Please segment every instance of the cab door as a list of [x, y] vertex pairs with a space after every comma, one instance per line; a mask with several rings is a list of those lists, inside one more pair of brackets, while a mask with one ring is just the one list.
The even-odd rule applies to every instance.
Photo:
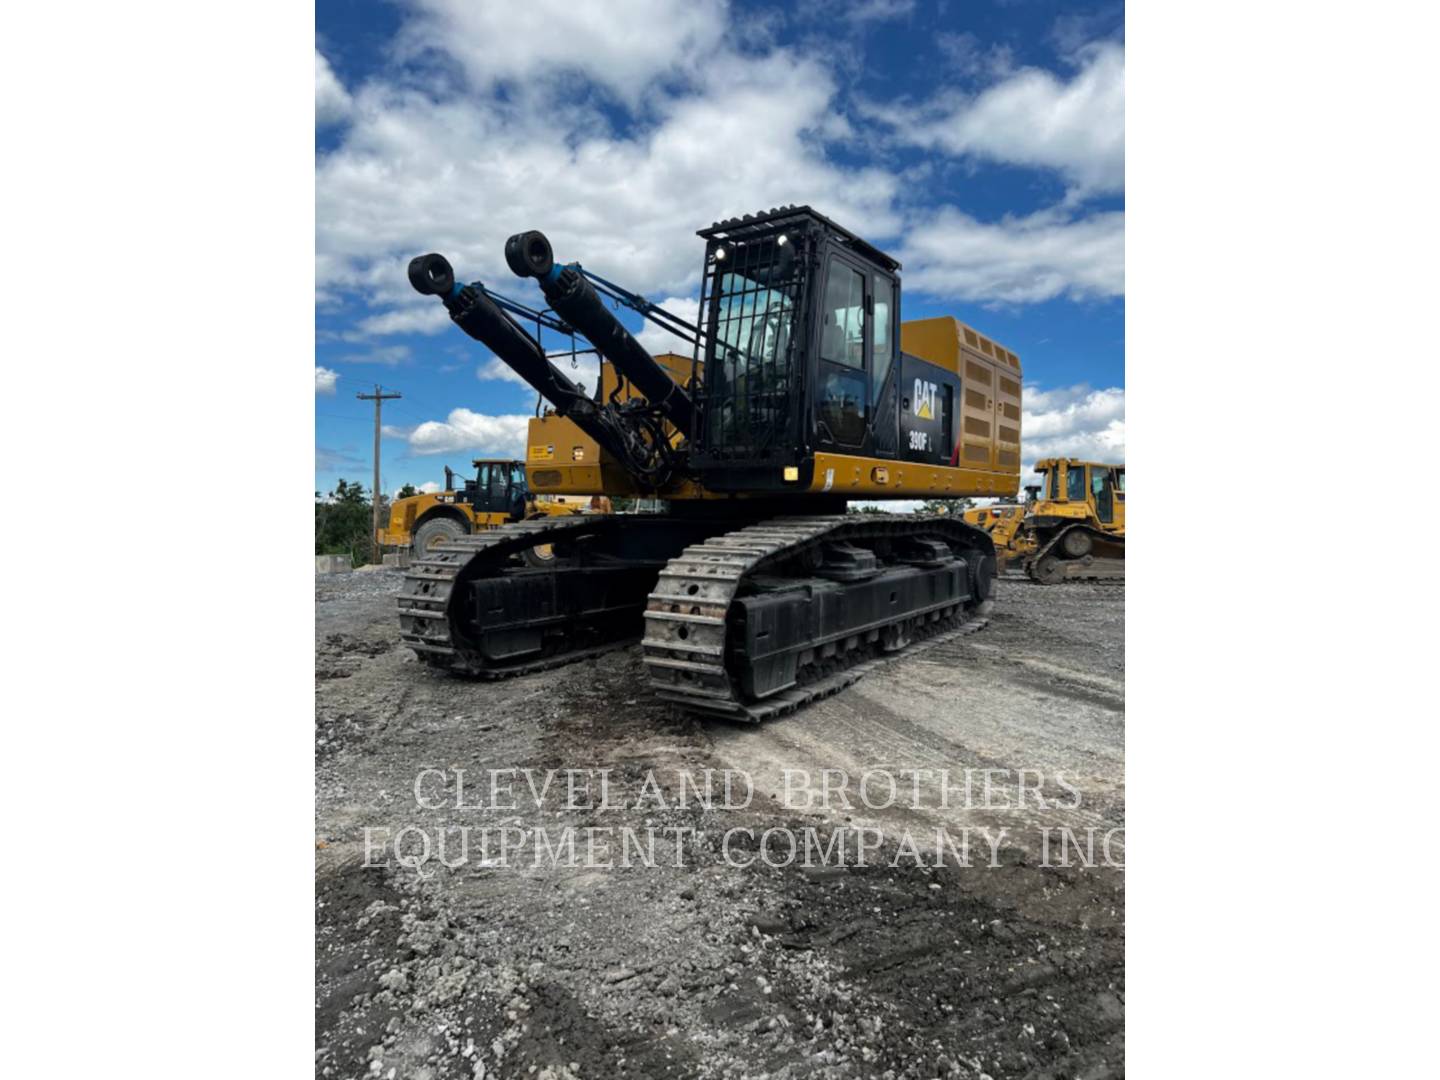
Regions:
[[495, 473], [499, 470], [488, 462], [478, 465], [474, 501], [472, 505], [477, 513], [493, 513], [496, 509], [493, 487]]
[[1103, 524], [1110, 525], [1114, 523], [1115, 505], [1114, 470], [1108, 469], [1092, 468], [1090, 469], [1092, 494], [1097, 518]]
[[1123, 467], [1112, 471], [1114, 475], [1114, 525], [1118, 531], [1123, 531], [1125, 527], [1125, 471]]
[[870, 419], [870, 362], [871, 340], [867, 327], [871, 299], [868, 292], [868, 276], [860, 265], [833, 251], [828, 258], [819, 322], [818, 381], [816, 396], [816, 427], [822, 441], [834, 447], [854, 451], [864, 445]]

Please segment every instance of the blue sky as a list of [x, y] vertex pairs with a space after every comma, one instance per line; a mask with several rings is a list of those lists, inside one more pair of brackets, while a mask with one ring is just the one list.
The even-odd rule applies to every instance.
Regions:
[[[1124, 460], [1124, 8], [1022, 0], [807, 0], [785, 5], [659, 0], [483, 2], [479, 0], [318, 0], [316, 75], [316, 489], [327, 492], [339, 477], [370, 483], [373, 406], [355, 397], [379, 384], [404, 396], [385, 405], [382, 487], [433, 484], [475, 456], [522, 455], [524, 424], [535, 408], [535, 395], [447, 321], [439, 304], [412, 294], [403, 273], [410, 256], [435, 249], [450, 256], [459, 275], [531, 302], [540, 294], [504, 268], [504, 237], [530, 227], [546, 230], [562, 259], [584, 265], [693, 319], [703, 244], [693, 233], [713, 220], [785, 203], [810, 203], [903, 261], [903, 318], [953, 313], [1019, 353], [1026, 373], [1025, 461], [1060, 452]], [[664, 349], [664, 336], [646, 330], [645, 343]]]

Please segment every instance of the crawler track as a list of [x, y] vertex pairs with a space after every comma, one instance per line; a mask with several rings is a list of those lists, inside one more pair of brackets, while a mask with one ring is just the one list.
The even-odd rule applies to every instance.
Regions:
[[[993, 547], [983, 532], [956, 521], [897, 516], [825, 517], [780, 518], [718, 536], [688, 548], [662, 570], [646, 611], [645, 661], [656, 695], [693, 712], [755, 722], [786, 713], [845, 688], [913, 640], [949, 638], [981, 629], [987, 623], [989, 583], [994, 575]], [[741, 647], [733, 604], [768, 573], [790, 588], [828, 584], [803, 574], [804, 567], [818, 562], [822, 544], [894, 544], [939, 536], [962, 547], [974, 544], [972, 563], [965, 563], [969, 596], [946, 596], [934, 602], [907, 607], [889, 620], [876, 620], [810, 641], [801, 653], [794, 683], [755, 700], [746, 696], [744, 667], [756, 661]]]
[[[1055, 532], [1023, 565], [1026, 577], [1033, 583], [1051, 585], [1075, 581], [1123, 584], [1125, 573], [1123, 534], [1119, 536], [1110, 536], [1082, 526], [1074, 526]], [[1066, 533], [1075, 531], [1089, 532], [1094, 538], [1095, 553], [1077, 557], [1066, 556], [1061, 542]]]
[[428, 665], [457, 673], [493, 679], [511, 677], [552, 668], [633, 644], [634, 633], [597, 641], [563, 632], [564, 620], [555, 615], [547, 622], [563, 629], [552, 641], [547, 654], [508, 662], [487, 657], [467, 633], [463, 601], [466, 583], [484, 575], [524, 574], [543, 575], [551, 571], [526, 569], [516, 564], [515, 558], [534, 545], [579, 540], [615, 527], [614, 518], [578, 515], [572, 518], [549, 518], [513, 523], [432, 547], [423, 559], [411, 565], [397, 601], [402, 643]]

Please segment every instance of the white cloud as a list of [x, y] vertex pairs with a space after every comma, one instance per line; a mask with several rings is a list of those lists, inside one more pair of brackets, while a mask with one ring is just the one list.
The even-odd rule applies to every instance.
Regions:
[[[553, 356], [550, 361], [565, 375], [573, 381], [582, 385], [587, 393], [593, 393], [599, 378], [599, 361], [593, 354], [577, 356], [574, 368], [568, 356]], [[497, 380], [507, 382], [533, 390], [519, 374], [497, 357], [492, 357], [480, 365], [476, 372], [477, 378], [483, 381]]]
[[[640, 344], [653, 355], [668, 352], [688, 357], [694, 354], [694, 346], [647, 319], [644, 326], [635, 336]], [[653, 302], [662, 309], [692, 325], [698, 324], [699, 315], [699, 298], [693, 297], [670, 297]]]
[[[413, 485], [417, 493], [422, 494], [434, 494], [441, 490], [440, 484], [434, 481], [426, 481], [418, 485]], [[391, 498], [400, 498], [403, 486], [391, 492]]]
[[609, 0], [605, 3], [579, 4], [566, 0], [527, 0], [523, 5], [502, 0], [416, 0], [420, 15], [406, 26], [401, 38], [402, 53], [440, 52], [458, 63], [476, 89], [486, 89], [496, 81], [511, 81], [523, 89], [536, 80], [558, 73], [581, 74], [628, 100], [635, 100], [652, 80], [662, 75], [692, 72], [714, 55], [726, 28], [727, 4], [722, 0]]
[[938, 34], [936, 41], [937, 46], [958, 73], [969, 78], [982, 78], [997, 79], [1010, 74], [1013, 69], [1013, 54], [1011, 48], [1002, 44], [983, 45], [976, 34], [968, 32]]
[[1035, 460], [1054, 457], [1070, 457], [1109, 462], [1123, 462], [1125, 453], [1125, 390], [1115, 387], [1097, 390], [1083, 384], [1047, 390], [1027, 385], [1023, 388], [1022, 437], [1022, 456], [1026, 464], [1023, 471], [1028, 475]]
[[[688, 90], [658, 96], [631, 133], [619, 138], [575, 96], [503, 102], [473, 95], [432, 98], [411, 88], [374, 80], [357, 91], [355, 114], [336, 148], [317, 161], [317, 282], [322, 289], [356, 289], [383, 310], [357, 324], [360, 333], [435, 332], [448, 321], [440, 304], [418, 302], [405, 279], [404, 264], [417, 253], [441, 251], [463, 279], [481, 278], [501, 291], [543, 306], [533, 285], [517, 281], [503, 264], [503, 243], [515, 231], [543, 227], [562, 261], [579, 259], [596, 271], [647, 295], [685, 295], [697, 285], [703, 246], [693, 232], [718, 218], [787, 203], [811, 203], [868, 236], [894, 235], [901, 221], [894, 208], [900, 181], [883, 167], [839, 166], [827, 159], [818, 130], [834, 119], [834, 83], [821, 65], [786, 49], [745, 57], [721, 49], [696, 70]], [[485, 47], [493, 52], [536, 47], [511, 27]]]
[[904, 143], [1005, 164], [1051, 169], [1061, 173], [1080, 194], [1116, 192], [1124, 188], [1124, 46], [1106, 41], [1081, 50], [1079, 71], [1068, 82], [1038, 67], [1018, 70], [973, 96], [942, 95], [918, 109], [871, 105], [868, 114], [893, 126], [897, 138]]
[[412, 453], [426, 455], [460, 451], [476, 451], [479, 455], [523, 458], [529, 417], [524, 415], [503, 415], [495, 416], [477, 413], [465, 408], [458, 408], [451, 411], [445, 421], [425, 421], [409, 432], [408, 439]]
[[845, 17], [853, 22], [877, 22], [906, 17], [915, 10], [915, 0], [854, 0], [845, 12]]
[[435, 334], [451, 326], [448, 314], [440, 303], [430, 299], [424, 306], [412, 305], [401, 307], [362, 319], [356, 324], [357, 338], [412, 333]]
[[[316, 174], [316, 287], [326, 296], [359, 294], [372, 310], [340, 336], [355, 341], [449, 329], [443, 306], [410, 290], [404, 266], [417, 253], [441, 251], [465, 281], [477, 278], [515, 298], [543, 307], [534, 283], [517, 281], [503, 264], [502, 245], [512, 232], [542, 227], [562, 260], [573, 260], [648, 296], [685, 297], [697, 289], [702, 245], [693, 232], [720, 217], [788, 203], [809, 203], [906, 259], [906, 286], [948, 298], [1000, 304], [1115, 296], [1123, 291], [1123, 214], [1078, 215], [1066, 209], [984, 223], [951, 209], [931, 213], [900, 210], [916, 187], [877, 156], [875, 166], [841, 162], [827, 153], [832, 141], [854, 139], [827, 62], [756, 38], [740, 50], [725, 32], [725, 5], [628, 0], [623, 9], [548, 1], [524, 6], [424, 0], [402, 34], [400, 54], [424, 66], [354, 86], [336, 147], [319, 155]], [[1038, 70], [1017, 72], [972, 99], [947, 98], [917, 110], [885, 112], [903, 138], [969, 155], [1048, 165], [1087, 182], [1114, 176], [1124, 129], [1081, 138], [1088, 122], [1110, 121], [1094, 104], [1118, 101], [1123, 51], [1105, 45], [1068, 81]], [[625, 98], [632, 123], [620, 134], [581, 79], [595, 80]], [[649, 328], [641, 340], [654, 349], [674, 348]], [[1102, 161], [1083, 164], [1098, 147]]]
[[317, 125], [323, 126], [340, 122], [347, 118], [353, 106], [351, 96], [337, 77], [325, 57], [317, 50], [315, 54], [315, 109]]
[[371, 348], [368, 352], [348, 354], [339, 358], [342, 362], [350, 363], [373, 364], [396, 366], [408, 362], [411, 358], [411, 350], [408, 346], [400, 345]]
[[315, 368], [315, 389], [317, 394], [324, 395], [334, 395], [336, 391], [336, 384], [340, 376], [337, 372], [318, 365]]
[[899, 256], [906, 266], [905, 285], [939, 296], [985, 303], [1034, 303], [1056, 298], [1091, 299], [1124, 295], [1124, 214], [1112, 211], [1076, 217], [1054, 209], [1019, 218], [1008, 217], [994, 223], [983, 223], [952, 208], [944, 208], [927, 221], [916, 221]]

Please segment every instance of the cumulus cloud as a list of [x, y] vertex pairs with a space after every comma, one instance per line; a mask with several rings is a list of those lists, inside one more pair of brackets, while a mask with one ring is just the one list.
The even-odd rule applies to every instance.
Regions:
[[502, 80], [524, 85], [553, 73], [580, 74], [627, 100], [635, 100], [652, 80], [665, 74], [690, 72], [710, 60], [726, 30], [727, 4], [722, 0], [611, 0], [603, 4], [577, 4], [567, 0], [527, 0], [522, 5], [502, 0], [417, 0], [418, 16], [407, 25], [401, 37], [402, 52], [414, 55], [429, 51], [442, 54], [458, 63], [475, 89], [485, 89]]
[[1054, 457], [1070, 457], [1111, 462], [1123, 462], [1125, 451], [1125, 390], [1117, 387], [1094, 389], [1084, 384], [1047, 390], [1027, 385], [1023, 388], [1022, 433], [1022, 455], [1029, 472], [1035, 460]]
[[341, 122], [349, 115], [353, 105], [351, 96], [337, 77], [326, 58], [317, 50], [315, 54], [315, 109], [317, 125], [323, 126]]
[[986, 224], [952, 208], [946, 208], [913, 227], [899, 256], [906, 266], [906, 285], [939, 296], [985, 303], [1034, 303], [1064, 297], [1075, 299], [1098, 299], [1124, 295], [1124, 214], [1118, 211], [1078, 215], [1054, 209], [1023, 217], [1008, 217]]
[[[835, 85], [822, 65], [785, 48], [744, 56], [721, 48], [693, 73], [685, 89], [661, 95], [626, 135], [616, 136], [572, 94], [502, 101], [472, 94], [431, 96], [404, 85], [371, 80], [357, 91], [354, 118], [334, 148], [317, 161], [317, 281], [321, 288], [358, 290], [382, 310], [358, 324], [363, 334], [439, 330], [447, 321], [440, 304], [418, 304], [405, 279], [404, 262], [418, 252], [441, 251], [465, 280], [479, 277], [504, 292], [539, 303], [538, 291], [515, 280], [503, 263], [503, 243], [512, 232], [543, 227], [561, 259], [576, 260], [647, 295], [686, 295], [698, 284], [702, 248], [693, 231], [723, 216], [781, 204], [810, 202], [868, 235], [894, 235], [901, 222], [894, 205], [900, 181], [882, 166], [838, 165], [827, 158], [820, 130], [835, 117]], [[511, 26], [494, 54], [532, 46]]]
[[[545, 0], [521, 6], [463, 0], [421, 0], [407, 15], [396, 51], [406, 68], [328, 95], [327, 116], [345, 115], [333, 145], [319, 154], [316, 173], [316, 286], [324, 296], [361, 296], [370, 309], [340, 336], [360, 343], [398, 334], [441, 333], [449, 324], [443, 306], [412, 293], [403, 268], [417, 252], [441, 251], [464, 280], [480, 279], [517, 299], [544, 306], [533, 283], [516, 281], [502, 262], [503, 242], [516, 230], [543, 228], [562, 260], [573, 260], [668, 304], [697, 290], [701, 247], [693, 231], [720, 217], [788, 203], [810, 203], [906, 259], [908, 287], [946, 297], [996, 304], [1115, 296], [1122, 292], [1123, 215], [1061, 211], [983, 222], [955, 210], [916, 210], [913, 189], [883, 158], [832, 155], [834, 143], [856, 138], [828, 59], [757, 36], [740, 49], [724, 3], [628, 0], [620, 8]], [[1106, 44], [1086, 53], [1081, 67], [1067, 78], [1034, 69], [1012, 71], [977, 95], [950, 95], [883, 115], [898, 140], [966, 156], [1058, 169], [1078, 185], [1115, 186], [1123, 161], [1120, 113], [1123, 49]], [[957, 63], [979, 64], [993, 76], [1009, 65], [1002, 51], [981, 49], [956, 37], [949, 43]], [[624, 126], [596, 100], [596, 85], [623, 104]], [[906, 3], [861, 4], [845, 10], [903, 15]], [[647, 328], [646, 345], [674, 349]], [[317, 100], [327, 71], [317, 58]]]
[[1124, 184], [1124, 47], [1116, 42], [1099, 42], [1080, 51], [1078, 71], [1068, 81], [1045, 69], [1031, 68], [1018, 69], [975, 95], [942, 94], [920, 107], [869, 106], [868, 114], [892, 126], [896, 138], [903, 143], [993, 162], [1056, 170], [1081, 194], [1122, 191]]
[[523, 415], [485, 415], [462, 407], [451, 411], [445, 421], [427, 421], [408, 431], [407, 437], [411, 451], [416, 454], [427, 455], [461, 451], [473, 451], [483, 456], [497, 456], [523, 458], [526, 434], [530, 417]]
[[[635, 337], [652, 355], [668, 352], [688, 357], [694, 354], [693, 345], [669, 332], [650, 320], [646, 320], [644, 327]], [[699, 297], [667, 297], [662, 300], [652, 301], [660, 308], [692, 325], [699, 324]]]
[[337, 372], [318, 365], [315, 368], [315, 388], [317, 395], [334, 395], [336, 391], [336, 384], [340, 376]]

